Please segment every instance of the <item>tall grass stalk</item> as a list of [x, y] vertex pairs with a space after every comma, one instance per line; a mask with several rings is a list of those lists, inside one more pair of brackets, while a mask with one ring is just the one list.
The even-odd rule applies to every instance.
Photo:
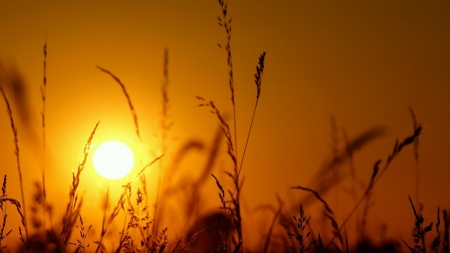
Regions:
[[227, 218], [233, 212], [233, 220], [238, 232], [238, 240], [239, 244], [235, 244], [237, 249], [237, 245], [242, 246], [242, 228], [240, 206], [240, 188], [242, 187], [242, 183], [239, 181], [238, 174], [237, 160], [232, 138], [232, 135], [228, 124], [218, 109], [215, 105], [213, 101], [207, 100], [202, 97], [197, 96], [197, 98], [201, 103], [198, 105], [211, 108], [211, 112], [216, 116], [220, 123], [222, 131], [227, 141], [227, 152], [233, 163], [233, 173], [226, 171], [225, 172], [233, 181], [234, 188], [233, 192], [229, 191], [231, 199], [229, 202], [229, 206], [226, 210], [226, 214]]
[[242, 168], [247, 148], [251, 133], [255, 115], [258, 104], [261, 91], [261, 86], [264, 69], [264, 64], [266, 53], [267, 52], [263, 52], [260, 56], [259, 58], [258, 65], [256, 68], [256, 73], [254, 74], [256, 87], [257, 89], [256, 100], [252, 116], [251, 122], [248, 133], [243, 153], [239, 167], [238, 175], [239, 177]]
[[[237, 125], [236, 108], [234, 88], [234, 82], [233, 69], [231, 45], [231, 34], [232, 28], [231, 23], [232, 19], [227, 16], [228, 12], [227, 7], [227, 3], [223, 0], [218, 0], [221, 8], [222, 14], [222, 18], [218, 16], [219, 26], [224, 27], [226, 35], [226, 44], [225, 48], [227, 56], [228, 71], [229, 81], [229, 86], [231, 94], [231, 100], [233, 108], [234, 128], [234, 137], [235, 147], [236, 157], [238, 154], [237, 149], [238, 151], [237, 134]], [[222, 48], [221, 44], [218, 44], [219, 47]]]
[[[419, 200], [420, 188], [420, 171], [419, 154], [419, 150], [418, 152], [419, 146], [419, 137], [415, 138], [413, 145], [414, 155], [416, 170], [416, 196], [415, 200], [417, 204], [420, 204]], [[413, 121], [413, 129], [417, 129], [418, 125], [417, 121], [416, 116], [412, 108], [410, 106], [409, 110]]]
[[43, 151], [42, 176], [42, 181], [43, 203], [43, 223], [44, 231], [46, 228], [46, 185], [45, 180], [46, 158], [46, 132], [45, 128], [46, 124], [45, 125], [46, 120], [45, 116], [46, 110], [46, 98], [47, 78], [46, 74], [47, 56], [47, 40], [46, 40], [43, 47], [44, 60], [43, 61], [43, 84], [41, 87], [42, 108], [41, 117], [42, 123]]
[[10, 120], [11, 128], [13, 132], [14, 137], [15, 153], [18, 172], [20, 185], [21, 195], [23, 207], [23, 216], [24, 218], [23, 223], [25, 230], [25, 238], [27, 242], [28, 240], [28, 228], [27, 224], [26, 207], [24, 193], [23, 186], [22, 173], [20, 161], [20, 157], [18, 139], [18, 132], [16, 127], [14, 121], [10, 104], [2, 87], [0, 85], [0, 92], [1, 92], [7, 107], [7, 112]]
[[[160, 118], [159, 126], [160, 130], [160, 154], [166, 154], [168, 149], [167, 144], [170, 131], [173, 125], [173, 123], [170, 118], [171, 117], [170, 112], [171, 106], [168, 93], [169, 79], [169, 53], [167, 47], [164, 52], [163, 71], [163, 79], [160, 90], [161, 91], [162, 103], [161, 110], [159, 114]], [[170, 181], [170, 174], [166, 171], [165, 166], [164, 159], [162, 159], [159, 164], [159, 169], [157, 185], [156, 190], [156, 200], [154, 204], [154, 218], [155, 222], [152, 233], [155, 234], [159, 228], [159, 219], [155, 219], [158, 212], [159, 205], [161, 192], [165, 190], [160, 188], [165, 186], [166, 179], [165, 181], [166, 176]]]
[[[228, 17], [227, 3], [222, 0], [218, 0], [222, 13], [222, 17], [218, 17], [219, 25], [225, 29], [227, 38], [225, 48], [227, 55], [228, 72], [229, 80], [229, 85], [231, 93], [231, 100], [233, 108], [234, 126], [234, 144], [233, 146], [232, 135], [228, 125], [212, 101], [207, 101], [201, 97], [196, 96], [202, 103], [198, 106], [207, 106], [211, 108], [213, 113], [218, 117], [224, 134], [227, 139], [227, 151], [233, 162], [234, 169], [234, 173], [226, 172], [226, 174], [233, 180], [234, 188], [230, 195], [231, 195], [230, 206], [227, 210], [234, 210], [234, 220], [237, 228], [239, 241], [235, 248], [238, 252], [243, 245], [242, 230], [242, 220], [240, 206], [240, 191], [243, 183], [240, 179], [240, 174], [252, 128], [255, 115], [260, 96], [262, 79], [264, 68], [264, 61], [266, 52], [262, 53], [259, 58], [258, 66], [256, 67], [255, 82], [257, 90], [256, 101], [252, 116], [251, 123], [248, 133], [242, 157], [240, 163], [238, 163], [238, 157], [237, 129], [236, 108], [234, 88], [233, 66], [232, 62], [231, 43], [231, 33], [232, 29], [231, 22], [232, 19]], [[218, 46], [222, 49], [222, 45], [219, 42]], [[231, 209], [231, 205], [233, 205], [233, 209]]]
[[[227, 16], [228, 12], [227, 7], [227, 3], [223, 0], [217, 0], [221, 8], [222, 17], [218, 17], [218, 24], [225, 29], [226, 37], [226, 43], [225, 48], [227, 56], [228, 73], [229, 81], [229, 86], [231, 94], [231, 99], [233, 110], [234, 136], [234, 149], [231, 139], [231, 133], [228, 126], [221, 117], [214, 105], [211, 100], [210, 102], [211, 106], [216, 112], [222, 125], [228, 129], [224, 132], [227, 139], [228, 144], [228, 153], [233, 160], [235, 175], [235, 179], [230, 173], [229, 176], [233, 179], [235, 186], [232, 194], [231, 192], [231, 198], [235, 200], [230, 203], [238, 204], [235, 207], [236, 213], [238, 216], [236, 220], [236, 224], [238, 231], [239, 242], [242, 242], [241, 219], [240, 215], [239, 196], [240, 192], [239, 187], [239, 176], [237, 159], [238, 155], [237, 128], [236, 106], [234, 88], [234, 82], [233, 67], [231, 45], [231, 36], [232, 26], [231, 24], [232, 18]], [[222, 49], [222, 45], [219, 42], [218, 46]], [[240, 248], [242, 244], [239, 244], [239, 248]], [[237, 191], [235, 198], [235, 191]], [[231, 148], [229, 146], [231, 143]]]
[[85, 145], [83, 155], [83, 160], [79, 164], [76, 173], [72, 172], [72, 182], [70, 191], [69, 196], [69, 202], [66, 208], [66, 211], [63, 217], [61, 233], [60, 232], [59, 239], [60, 247], [62, 248], [62, 252], [65, 252], [67, 246], [71, 235], [75, 226], [76, 221], [79, 216], [82, 204], [82, 199], [78, 202], [78, 195], [77, 190], [80, 182], [81, 174], [84, 170], [87, 159], [91, 150], [91, 143], [92, 141], [100, 121], [98, 121], [95, 126], [88, 139]]

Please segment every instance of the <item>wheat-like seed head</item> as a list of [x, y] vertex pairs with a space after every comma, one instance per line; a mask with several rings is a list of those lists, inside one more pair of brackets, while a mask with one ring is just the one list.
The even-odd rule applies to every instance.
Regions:
[[266, 52], [263, 52], [260, 56], [259, 58], [258, 65], [256, 68], [256, 72], [254, 75], [255, 79], [255, 83], [257, 87], [257, 99], [259, 99], [261, 88], [262, 78], [264, 70], [264, 63]]

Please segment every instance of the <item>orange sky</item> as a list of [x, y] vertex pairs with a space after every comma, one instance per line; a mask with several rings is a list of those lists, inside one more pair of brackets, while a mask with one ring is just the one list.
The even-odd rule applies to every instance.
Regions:
[[[375, 161], [381, 158], [385, 160], [391, 151], [396, 138], [402, 139], [412, 134], [412, 121], [408, 108], [412, 107], [424, 129], [420, 138], [420, 198], [425, 207], [424, 218], [435, 220], [436, 207], [449, 208], [450, 161], [446, 159], [450, 151], [450, 47], [450, 3], [442, 1], [428, 2], [409, 1], [345, 2], [321, 1], [230, 1], [228, 8], [233, 19], [232, 46], [237, 110], [239, 157], [242, 153], [255, 99], [254, 71], [260, 53], [267, 51], [261, 96], [243, 170], [246, 179], [243, 194], [246, 212], [261, 203], [275, 203], [275, 192], [285, 197], [291, 185], [312, 185], [311, 178], [322, 163], [332, 153], [330, 117], [335, 116], [339, 128], [345, 128], [351, 138], [374, 126], [387, 126], [387, 134], [364, 147], [355, 157], [358, 179], [367, 184]], [[46, 36], [48, 44], [47, 73], [47, 154], [48, 180], [52, 182], [49, 197], [53, 203], [68, 195], [71, 176], [82, 156], [84, 144], [97, 121], [101, 121], [94, 143], [118, 138], [130, 144], [136, 153], [143, 150], [142, 161], [147, 162], [159, 154], [155, 135], [158, 131], [158, 111], [161, 105], [160, 86], [162, 76], [164, 48], [169, 48], [169, 94], [172, 106], [171, 113], [175, 125], [172, 130], [171, 155], [183, 144], [195, 138], [210, 146], [217, 126], [217, 120], [203, 108], [197, 108], [196, 95], [212, 99], [224, 114], [232, 114], [225, 52], [216, 45], [225, 42], [224, 30], [216, 24], [220, 9], [218, 2], [202, 0], [195, 3], [184, 1], [83, 2], [71, 3], [55, 1], [37, 2], [5, 1], [0, 9], [0, 61], [3, 74], [18, 70], [26, 81], [30, 121], [18, 123], [25, 185], [39, 179], [42, 160], [40, 114], [42, 105], [39, 90], [42, 83], [43, 46]], [[368, 215], [376, 232], [383, 221], [389, 225], [388, 235], [409, 239], [413, 218], [407, 195], [415, 196], [415, 166], [412, 148], [407, 147], [375, 186], [373, 210]], [[13, 140], [6, 109], [0, 109], [1, 175], [8, 174], [9, 195], [19, 198], [17, 169], [15, 163]], [[138, 114], [144, 145], [140, 147], [127, 103], [118, 85], [108, 76], [97, 69], [97, 65], [109, 70], [120, 78], [126, 86]], [[96, 175], [90, 163], [85, 172], [84, 192], [104, 192], [106, 183]], [[215, 172], [222, 181], [226, 179], [219, 171], [230, 165], [224, 148], [218, 160]], [[202, 160], [193, 155], [183, 167], [189, 177]], [[347, 196], [343, 189], [350, 183], [346, 182], [326, 197], [332, 206], [338, 203], [332, 196]], [[341, 220], [348, 211], [342, 207], [334, 207]], [[215, 182], [211, 179], [206, 183], [216, 197]], [[17, 105], [11, 99], [14, 115], [19, 122]], [[211, 208], [220, 204], [219, 199], [213, 199]], [[249, 227], [259, 221], [249, 219]], [[93, 198], [86, 205], [96, 206]], [[6, 94], [12, 96], [11, 90], [5, 88]]]

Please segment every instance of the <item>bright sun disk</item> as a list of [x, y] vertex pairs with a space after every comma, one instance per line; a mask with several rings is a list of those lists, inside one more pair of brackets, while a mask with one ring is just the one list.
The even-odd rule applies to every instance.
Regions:
[[94, 167], [98, 174], [105, 178], [113, 180], [122, 178], [126, 176], [131, 170], [133, 166], [134, 162], [134, 156], [131, 150], [127, 145], [122, 142], [113, 140], [102, 143], [97, 148], [94, 153], [93, 158], [93, 163]]

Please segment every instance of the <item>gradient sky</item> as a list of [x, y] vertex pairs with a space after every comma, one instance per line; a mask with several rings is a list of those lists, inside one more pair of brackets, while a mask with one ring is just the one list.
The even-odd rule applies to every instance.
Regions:
[[[247, 213], [260, 203], [276, 203], [275, 192], [285, 197], [291, 186], [312, 184], [312, 176], [330, 155], [332, 147], [330, 118], [334, 115], [339, 129], [345, 129], [351, 138], [375, 126], [385, 126], [388, 133], [360, 149], [355, 158], [358, 180], [367, 185], [375, 160], [388, 158], [396, 138], [402, 139], [412, 134], [413, 124], [408, 108], [412, 107], [423, 129], [420, 139], [420, 199], [424, 206], [424, 219], [435, 220], [436, 207], [449, 208], [450, 152], [450, 3], [446, 1], [344, 1], [229, 1], [228, 10], [233, 20], [232, 45], [237, 112], [239, 157], [242, 153], [256, 96], [253, 73], [260, 53], [267, 51], [262, 91], [243, 170], [246, 179], [243, 194]], [[51, 185], [49, 197], [55, 204], [60, 196], [67, 196], [73, 171], [81, 158], [85, 142], [97, 121], [101, 121], [94, 143], [110, 139], [122, 139], [136, 150], [146, 150], [141, 157], [145, 162], [159, 154], [155, 135], [158, 131], [158, 111], [161, 105], [160, 86], [162, 76], [164, 48], [169, 49], [169, 94], [172, 106], [171, 116], [175, 124], [172, 132], [171, 153], [183, 143], [193, 139], [211, 144], [218, 122], [205, 108], [197, 108], [196, 95], [212, 99], [224, 114], [232, 116], [225, 51], [216, 45], [225, 42], [225, 32], [217, 23], [220, 7], [216, 1], [199, 0], [194, 3], [190, 1], [80, 1], [71, 3], [56, 1], [3, 1], [0, 10], [0, 78], [16, 71], [22, 75], [27, 85], [29, 120], [18, 124], [25, 185], [39, 179], [42, 163], [40, 116], [42, 105], [39, 90], [42, 83], [43, 43], [48, 42], [47, 75], [47, 164]], [[373, 208], [369, 215], [376, 237], [382, 223], [388, 224], [388, 235], [409, 239], [414, 219], [407, 195], [415, 196], [415, 166], [412, 148], [408, 146], [394, 162], [375, 187]], [[17, 169], [15, 164], [13, 138], [3, 100], [0, 104], [1, 175], [8, 174], [9, 195], [19, 198]], [[145, 146], [139, 147], [129, 109], [119, 86], [108, 76], [98, 70], [97, 65], [109, 70], [123, 81], [135, 106]], [[345, 182], [325, 197], [334, 207], [340, 220], [347, 214], [345, 189], [350, 183]], [[90, 164], [87, 169], [85, 191], [105, 191], [105, 182], [95, 176]], [[225, 181], [220, 171], [230, 163], [224, 148], [215, 171]], [[195, 157], [185, 167], [185, 172], [196, 168]], [[14, 115], [19, 122], [17, 104], [11, 99]], [[215, 192], [215, 183], [212, 179], [206, 184]], [[12, 96], [12, 91], [6, 87], [6, 94]], [[218, 198], [211, 206], [220, 205]], [[93, 199], [87, 206], [96, 204]]]

